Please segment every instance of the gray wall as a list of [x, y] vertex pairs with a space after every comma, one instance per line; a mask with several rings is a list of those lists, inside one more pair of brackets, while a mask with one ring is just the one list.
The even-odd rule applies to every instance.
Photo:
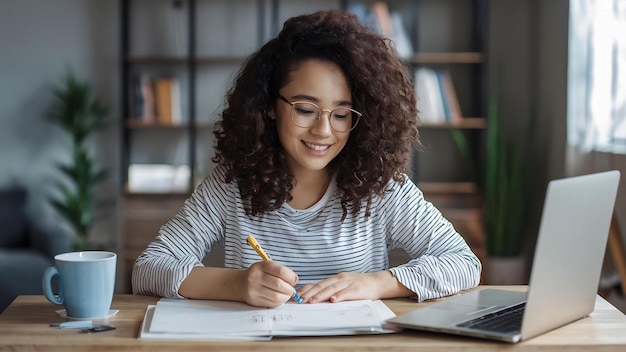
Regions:
[[500, 103], [500, 114], [508, 134], [508, 139], [519, 144], [532, 160], [532, 167], [526, 175], [525, 187], [532, 191], [531, 208], [527, 224], [527, 253], [531, 254], [534, 248], [546, 185], [549, 180], [565, 176], [567, 65], [568, 0], [550, 0], [546, 1], [534, 0], [521, 1], [517, 0], [499, 0], [490, 2], [491, 19], [490, 24], [489, 61], [490, 67], [489, 72], [491, 89], [498, 95]]
[[95, 152], [101, 165], [111, 171], [111, 176], [99, 189], [100, 198], [107, 201], [105, 212], [94, 230], [94, 241], [103, 248], [116, 249], [118, 232], [117, 215], [119, 140], [118, 134], [119, 40], [118, 2], [99, 0], [3, 0], [0, 4], [0, 150], [0, 186], [11, 184], [23, 184], [31, 190], [30, 210], [45, 217], [58, 218], [45, 201], [46, 197], [54, 194], [55, 182], [60, 176], [55, 167], [55, 163], [68, 160], [69, 142], [61, 130], [44, 120], [45, 113], [53, 98], [52, 91], [61, 81], [67, 69], [71, 68], [76, 75], [92, 84], [99, 100], [110, 108], [112, 125], [97, 138]]
[[[569, 2], [565, 0], [491, 0], [490, 81], [497, 86], [502, 106], [502, 117], [507, 125], [510, 139], [519, 141], [533, 157], [533, 168], [530, 173], [528, 185], [533, 195], [532, 211], [527, 230], [527, 252], [529, 259], [533, 252], [546, 187], [549, 180], [558, 178], [614, 169], [622, 170], [622, 177], [615, 208], [615, 213], [621, 224], [626, 224], [626, 156], [594, 152], [583, 154], [567, 146], [566, 126], [567, 122], [567, 104], [568, 22]], [[520, 133], [534, 119], [536, 126], [534, 132], [529, 138]], [[606, 259], [608, 267], [612, 266], [610, 255]], [[624, 238], [626, 226], [622, 225], [622, 237]]]

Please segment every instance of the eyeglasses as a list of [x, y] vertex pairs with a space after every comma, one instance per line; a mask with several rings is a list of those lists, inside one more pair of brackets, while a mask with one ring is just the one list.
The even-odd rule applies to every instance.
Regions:
[[331, 110], [326, 110], [322, 109], [314, 103], [302, 101], [290, 102], [283, 96], [278, 93], [278, 97], [283, 101], [291, 105], [291, 119], [294, 124], [300, 127], [307, 128], [314, 126], [319, 120], [322, 112], [329, 112], [329, 120], [331, 128], [337, 132], [348, 132], [355, 128], [362, 114], [355, 110], [345, 107], [341, 107]]

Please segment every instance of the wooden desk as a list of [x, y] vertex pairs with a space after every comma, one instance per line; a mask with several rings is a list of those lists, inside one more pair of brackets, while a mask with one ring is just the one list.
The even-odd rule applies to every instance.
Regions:
[[[19, 296], [0, 316], [0, 350], [81, 351], [273, 351], [281, 352], [334, 351], [487, 351], [495, 350], [553, 351], [626, 351], [626, 316], [598, 295], [594, 312], [588, 317], [528, 341], [513, 345], [476, 339], [407, 330], [398, 334], [357, 336], [300, 338], [275, 338], [270, 341], [241, 342], [237, 341], [155, 341], [141, 340], [137, 338], [147, 305], [156, 303], [159, 298], [133, 295], [116, 295], [112, 307], [120, 311], [108, 321], [118, 328], [112, 331], [86, 334], [76, 330], [52, 328], [49, 324], [65, 321], [54, 312], [60, 307], [51, 304], [42, 296]], [[385, 300], [385, 302], [397, 315], [429, 304], [403, 299]], [[522, 286], [514, 286], [507, 289], [526, 289]]]

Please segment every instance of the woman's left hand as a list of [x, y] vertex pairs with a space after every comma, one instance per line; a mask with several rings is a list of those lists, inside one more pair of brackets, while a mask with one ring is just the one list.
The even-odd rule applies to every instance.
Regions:
[[343, 272], [313, 284], [305, 284], [297, 290], [298, 294], [304, 299], [303, 303], [315, 303], [327, 301], [334, 302], [353, 300], [379, 299], [383, 298], [400, 297], [406, 297], [415, 294], [400, 284], [390, 271], [384, 270], [379, 272], [369, 273], [363, 273]]

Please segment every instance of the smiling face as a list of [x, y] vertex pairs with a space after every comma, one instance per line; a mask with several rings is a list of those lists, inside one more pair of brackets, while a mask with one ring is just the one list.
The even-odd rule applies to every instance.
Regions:
[[331, 62], [311, 59], [302, 62], [290, 73], [288, 81], [278, 92], [290, 102], [308, 102], [313, 103], [323, 110], [318, 121], [313, 126], [305, 128], [297, 126], [291, 119], [292, 106], [281, 99], [277, 99], [276, 110], [272, 112], [275, 119], [279, 139], [286, 152], [290, 169], [296, 178], [313, 173], [324, 172], [329, 163], [341, 152], [347, 142], [350, 132], [336, 132], [331, 128], [329, 120], [329, 111], [341, 107], [351, 107], [351, 91], [344, 74], [338, 65]]

